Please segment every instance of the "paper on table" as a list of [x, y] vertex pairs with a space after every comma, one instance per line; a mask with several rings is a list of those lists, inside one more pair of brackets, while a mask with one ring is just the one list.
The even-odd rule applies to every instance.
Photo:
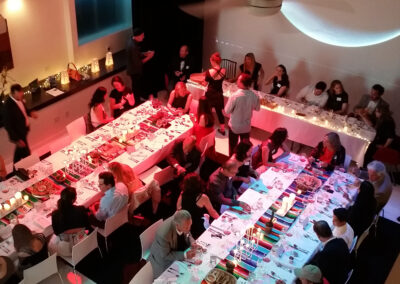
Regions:
[[54, 89], [47, 90], [46, 93], [51, 94], [49, 95], [55, 96], [55, 97], [60, 95], [64, 93], [64, 92], [56, 88], [52, 88]]

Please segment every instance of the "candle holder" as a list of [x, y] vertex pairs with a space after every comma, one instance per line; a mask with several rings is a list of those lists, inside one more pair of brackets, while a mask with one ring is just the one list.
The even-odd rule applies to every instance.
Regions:
[[92, 75], [94, 73], [96, 73], [100, 71], [99, 65], [99, 62], [97, 58], [95, 58], [92, 60], [91, 67], [91, 71]]
[[69, 76], [67, 71], [62, 71], [61, 74], [61, 83], [62, 85], [66, 85], [70, 83]]
[[16, 192], [15, 196], [10, 198], [6, 203], [0, 204], [0, 218], [2, 218], [6, 216], [24, 204], [29, 200], [29, 196], [25, 195], [23, 197], [21, 192]]

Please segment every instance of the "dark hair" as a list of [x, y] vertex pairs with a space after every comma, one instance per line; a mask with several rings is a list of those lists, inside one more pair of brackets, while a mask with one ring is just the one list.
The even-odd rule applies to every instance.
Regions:
[[133, 35], [134, 37], [139, 36], [144, 33], [143, 29], [142, 29], [138, 27], [136, 28], [134, 28], [133, 31]]
[[315, 88], [316, 89], [324, 91], [325, 90], [327, 86], [325, 82], [324, 81], [320, 81], [316, 83]]
[[10, 90], [11, 94], [15, 94], [13, 93], [17, 92], [23, 91], [23, 89], [21, 85], [19, 84], [13, 84], [12, 86], [11, 84]]
[[252, 79], [250, 75], [246, 73], [241, 73], [239, 77], [240, 79], [240, 80], [245, 87], [248, 88], [250, 87], [252, 83]]
[[119, 82], [121, 85], [125, 86], [125, 85], [121, 77], [119, 76], [114, 76], [111, 81], [112, 86], [115, 82]]
[[287, 86], [288, 84], [287, 88], [289, 88], [290, 84], [289, 83], [289, 77], [287, 73], [287, 70], [285, 66], [281, 64], [280, 64], [276, 67], [279, 67], [283, 69], [282, 79], [283, 81], [287, 81]]
[[212, 54], [210, 58], [210, 60], [214, 61], [215, 63], [220, 64], [222, 59], [221, 58], [219, 52], [216, 52]]
[[202, 114], [203, 115], [205, 116], [205, 124], [206, 126], [211, 125], [211, 126], [214, 125], [214, 119], [210, 105], [208, 100], [205, 96], [201, 96], [199, 100], [197, 112], [197, 121], [199, 121]]
[[202, 184], [201, 179], [199, 175], [195, 173], [188, 173], [181, 182], [182, 198], [192, 198], [195, 200], [198, 196], [198, 195], [202, 193]]
[[237, 167], [237, 165], [236, 161], [232, 160], [233, 159], [229, 159], [223, 164], [222, 165], [222, 169], [226, 170], [230, 170], [236, 167]]
[[347, 210], [344, 208], [335, 208], [333, 211], [333, 213], [337, 218], [339, 221], [343, 222], [347, 222], [348, 214]]
[[320, 220], [322, 221], [316, 221], [313, 226], [313, 229], [317, 236], [325, 238], [329, 238], [332, 237], [332, 231], [329, 225], [326, 221]]
[[[367, 205], [368, 204], [372, 205], [375, 204], [376, 206], [375, 191], [374, 187], [371, 182], [367, 181], [363, 181], [360, 186], [360, 190], [358, 195], [357, 195], [354, 206], [361, 206], [359, 205], [367, 206]], [[369, 206], [367, 207], [372, 207], [374, 206]]]
[[94, 93], [89, 104], [89, 108], [91, 108], [98, 105], [99, 104], [101, 104], [105, 102], [105, 100], [104, 96], [106, 95], [107, 91], [108, 90], [104, 87], [101, 86], [97, 88]]
[[288, 136], [288, 132], [286, 128], [279, 127], [278, 129], [277, 127], [269, 138], [272, 141], [275, 146], [280, 147], [282, 147], [281, 146]]
[[372, 86], [372, 89], [376, 90], [380, 96], [383, 95], [384, 91], [385, 90], [383, 86], [379, 84], [376, 84]]
[[254, 145], [247, 139], [244, 141], [242, 141], [235, 147], [234, 152], [236, 155], [236, 159], [241, 162], [243, 162], [247, 157], [247, 153], [251, 148]]
[[336, 86], [334, 85], [338, 85], [339, 83], [340, 87], [341, 85], [342, 93], [346, 93], [345, 92], [342, 82], [339, 80], [333, 80], [330, 85], [330, 88], [328, 90], [328, 94], [330, 95], [334, 95], [335, 93], [333, 89]]
[[57, 207], [61, 214], [62, 215], [66, 215], [68, 210], [68, 209], [72, 208], [74, 201], [75, 203], [76, 197], [77, 196], [76, 189], [73, 187], [67, 187], [61, 191], [60, 198], [57, 203]]
[[327, 137], [329, 142], [335, 151], [339, 151], [340, 150], [342, 145], [341, 144], [340, 137], [337, 133], [333, 132], [330, 132], [326, 134], [326, 138]]
[[15, 249], [18, 253], [22, 247], [29, 247], [31, 242], [34, 238], [34, 236], [31, 231], [26, 225], [20, 224], [16, 224], [12, 230], [12, 235]]
[[99, 179], [103, 179], [105, 185], [111, 185], [113, 188], [115, 185], [115, 180], [113, 174], [110, 172], [101, 172], [99, 175]]

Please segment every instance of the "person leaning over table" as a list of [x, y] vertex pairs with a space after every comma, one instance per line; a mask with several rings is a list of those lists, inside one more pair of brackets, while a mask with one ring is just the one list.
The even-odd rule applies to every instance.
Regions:
[[296, 99], [301, 102], [308, 105], [313, 105], [317, 106], [321, 108], [324, 108], [326, 104], [328, 99], [328, 95], [324, 92], [326, 88], [326, 83], [322, 81], [318, 81], [315, 86], [310, 85], [306, 86], [297, 94]]
[[345, 241], [349, 248], [349, 250], [351, 246], [353, 241], [354, 236], [354, 232], [352, 228], [347, 221], [348, 213], [347, 209], [343, 208], [337, 208], [333, 210], [333, 223], [334, 227], [333, 232], [333, 236], [338, 237], [336, 238], [341, 238]]
[[111, 83], [114, 88], [111, 92], [109, 98], [110, 110], [113, 118], [117, 118], [123, 114], [126, 111], [133, 108], [135, 104], [135, 99], [132, 90], [128, 87], [125, 84], [120, 76], [114, 76], [111, 81]]
[[325, 109], [329, 111], [333, 111], [334, 113], [342, 115], [346, 115], [348, 110], [348, 94], [346, 93], [340, 80], [333, 80], [331, 83], [330, 87], [327, 91], [329, 97], [327, 102], [325, 106]]
[[[174, 261], [190, 260], [194, 258], [198, 247], [190, 233], [192, 222], [191, 214], [185, 210], [180, 210], [175, 212], [175, 214], [164, 221], [157, 231], [153, 242], [151, 246], [149, 260], [152, 266], [154, 278], [158, 278]], [[201, 264], [201, 260], [196, 260], [195, 264]]]
[[35, 119], [39, 117], [35, 111], [29, 111], [26, 107], [24, 101], [24, 92], [22, 87], [18, 84], [13, 84], [10, 89], [10, 94], [4, 103], [3, 112], [3, 121], [4, 125], [9, 137], [9, 140], [16, 145], [13, 161], [14, 165], [23, 158], [27, 157], [31, 154], [27, 139], [28, 131], [29, 133], [30, 127], [29, 116]]
[[238, 170], [239, 165], [234, 159], [230, 159], [224, 163], [224, 164], [211, 174], [208, 183], [208, 189], [207, 194], [212, 202], [213, 203], [213, 207], [220, 211], [221, 205], [234, 206], [240, 206], [246, 211], [250, 212], [251, 210], [250, 206], [246, 203], [242, 201], [236, 200], [239, 196], [238, 191], [233, 187], [232, 183], [232, 179], [236, 174]]
[[[261, 143], [258, 148], [258, 149], [254, 154], [252, 158], [252, 165], [253, 169], [257, 169], [258, 172], [262, 172], [266, 170], [267, 167], [273, 167], [286, 168], [287, 164], [276, 161], [290, 154], [290, 150], [285, 143], [288, 137], [288, 133], [286, 128], [276, 128], [269, 138]], [[284, 151], [282, 154], [277, 157], [274, 157], [280, 148]]]
[[287, 72], [286, 68], [284, 65], [280, 64], [275, 69], [275, 71], [270, 77], [267, 81], [265, 85], [268, 85], [272, 83], [272, 87], [270, 91], [270, 93], [279, 97], [285, 97], [287, 93], [290, 86], [289, 78]]
[[248, 185], [251, 183], [251, 179], [259, 179], [259, 174], [252, 168], [251, 164], [251, 160], [252, 156], [251, 155], [253, 148], [253, 144], [249, 141], [243, 141], [238, 144], [235, 148], [232, 158], [234, 160], [238, 163], [239, 166], [238, 171], [232, 182], [233, 186], [240, 191], [240, 189], [243, 183]]
[[[251, 84], [253, 89], [256, 90], [260, 90], [261, 85], [264, 78], [264, 71], [261, 64], [257, 62], [256, 61], [254, 53], [247, 53], [244, 58], [244, 63], [239, 66], [240, 73], [244, 73], [249, 75], [251, 79]], [[233, 83], [237, 81], [237, 78], [233, 78], [235, 79], [229, 80]]]
[[196, 144], [196, 136], [187, 136], [186, 138], [176, 141], [171, 152], [167, 157], [167, 161], [176, 171], [177, 176], [181, 176], [187, 173], [194, 172], [198, 167], [200, 162], [201, 152], [197, 149]]
[[186, 85], [184, 82], [177, 82], [175, 86], [174, 90], [171, 91], [167, 105], [168, 109], [176, 115], [180, 115], [189, 113], [191, 103], [192, 101], [192, 97], [191, 93], [187, 90]]
[[104, 108], [105, 98], [107, 94], [107, 90], [105, 87], [99, 86], [95, 91], [93, 95], [89, 104], [89, 108], [90, 120], [91, 123], [93, 128], [96, 129], [113, 120], [113, 118], [108, 116], [105, 111]]
[[385, 165], [379, 161], [373, 161], [367, 165], [369, 181], [371, 182], [374, 187], [374, 195], [377, 202], [377, 214], [382, 210], [389, 200], [392, 193], [393, 188], [392, 183], [390, 177], [386, 171]]
[[321, 271], [324, 276], [329, 282], [331, 284], [341, 284], [345, 283], [350, 267], [350, 255], [348, 247], [345, 241], [341, 238], [337, 238], [333, 236], [329, 224], [325, 221], [316, 221], [313, 226], [313, 229], [319, 239], [322, 243], [322, 250], [318, 252], [311, 260], [308, 264], [316, 265]]
[[308, 159], [310, 163], [314, 162], [318, 159], [320, 162], [320, 166], [325, 169], [329, 171], [334, 170], [336, 166], [343, 167], [345, 159], [346, 153], [345, 148], [341, 144], [340, 138], [338, 134], [333, 132], [330, 132], [324, 136], [323, 141], [319, 142], [317, 146], [312, 150], [311, 154]]

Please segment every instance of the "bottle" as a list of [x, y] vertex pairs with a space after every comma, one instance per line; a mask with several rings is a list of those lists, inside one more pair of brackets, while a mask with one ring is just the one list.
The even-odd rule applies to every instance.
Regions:
[[273, 221], [275, 212], [276, 211], [272, 210], [272, 214], [270, 220], [269, 218], [269, 222], [268, 220], [265, 225], [266, 225], [266, 229], [265, 230], [266, 234], [270, 234], [272, 231], [273, 225]]

